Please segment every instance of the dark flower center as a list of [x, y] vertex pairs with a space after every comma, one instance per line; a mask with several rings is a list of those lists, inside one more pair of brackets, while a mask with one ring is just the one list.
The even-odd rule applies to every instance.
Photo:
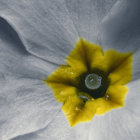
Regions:
[[102, 77], [96, 74], [92, 73], [93, 74], [88, 74], [85, 78], [85, 85], [88, 89], [93, 90], [98, 89], [101, 85]]
[[[78, 87], [77, 87], [80, 93], [81, 94], [77, 96], [83, 97], [81, 96], [82, 92], [85, 93], [89, 94], [91, 96], [95, 99], [105, 96], [106, 91], [109, 85], [109, 82], [108, 75], [102, 71], [98, 69], [93, 69], [95, 70], [92, 70], [88, 72], [81, 74], [78, 78]], [[85, 97], [85, 94], [84, 95]]]

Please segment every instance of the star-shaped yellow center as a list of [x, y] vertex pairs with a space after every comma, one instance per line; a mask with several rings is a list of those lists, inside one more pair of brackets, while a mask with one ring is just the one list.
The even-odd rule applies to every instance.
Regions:
[[114, 50], [108, 50], [104, 52], [100, 46], [95, 44], [92, 44], [82, 38], [76, 43], [75, 47], [70, 54], [66, 59], [66, 65], [62, 65], [54, 72], [50, 76], [43, 81], [53, 89], [54, 95], [58, 101], [63, 103], [62, 109], [66, 116], [69, 122], [70, 126], [74, 126], [80, 122], [84, 122], [91, 121], [95, 114], [100, 115], [105, 114], [106, 112], [116, 108], [123, 107], [124, 105], [125, 96], [129, 89], [125, 86], [132, 78], [132, 53], [120, 53]]

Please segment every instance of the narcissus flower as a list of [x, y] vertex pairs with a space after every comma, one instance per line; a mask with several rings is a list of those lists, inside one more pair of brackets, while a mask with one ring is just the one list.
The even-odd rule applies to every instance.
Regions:
[[[80, 140], [138, 140], [140, 137], [139, 129], [140, 129], [139, 109], [140, 105], [140, 96], [139, 92], [140, 78], [140, 23], [139, 14], [140, 16], [140, 0], [48, 0], [0, 0], [0, 140]], [[44, 83], [43, 79], [47, 79], [48, 86]], [[70, 125], [75, 127], [69, 127], [68, 120]], [[81, 36], [82, 38], [78, 41]]]
[[92, 44], [85, 40], [81, 39], [77, 43], [74, 49], [67, 58], [67, 64], [59, 67], [54, 73], [44, 80], [53, 90], [55, 96], [57, 100], [63, 103], [62, 109], [68, 119], [71, 126], [73, 126], [80, 122], [92, 121], [94, 114], [100, 115], [105, 113], [110, 110], [124, 106], [125, 96], [129, 89], [125, 86], [132, 78], [132, 53], [120, 53], [114, 50], [110, 50], [103, 52], [102, 48], [98, 45]]

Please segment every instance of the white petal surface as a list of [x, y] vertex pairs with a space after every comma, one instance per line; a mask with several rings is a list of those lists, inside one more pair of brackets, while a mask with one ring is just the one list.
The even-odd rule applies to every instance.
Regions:
[[117, 0], [58, 0], [29, 0], [31, 1], [23, 0], [0, 0], [0, 15], [6, 19], [15, 27], [16, 27], [16, 31], [20, 34], [27, 50], [31, 53], [48, 61], [61, 64], [64, 62], [65, 57], [73, 47], [78, 38], [79, 37], [83, 37], [92, 41], [96, 43], [99, 43], [98, 33], [100, 25], [101, 20], [107, 13], [115, 2]]
[[[139, 93], [138, 89], [140, 82], [136, 81], [130, 84], [130, 92], [128, 96], [125, 108], [110, 112], [104, 116], [94, 118], [92, 123], [80, 124], [74, 128], [70, 128], [62, 112], [56, 115], [61, 107], [57, 104], [51, 92], [41, 80], [53, 71], [56, 67], [55, 63], [60, 64], [64, 63], [64, 58], [69, 53], [78, 37], [80, 36], [93, 42], [102, 44], [105, 49], [109, 47], [126, 51], [133, 49], [138, 49], [139, 43], [139, 22], [138, 18], [139, 12], [137, 5], [138, 0], [132, 3], [132, 9], [137, 9], [132, 11], [125, 21], [123, 19], [126, 12], [125, 9], [131, 9], [131, 3], [129, 0], [125, 0], [122, 5], [120, 0], [111, 11], [112, 14], [107, 15], [108, 12], [116, 1], [116, 0], [64, 0], [48, 0], [44, 1], [32, 0], [29, 1], [25, 0], [1, 0], [0, 3], [0, 79], [0, 106], [0, 139], [5, 140], [12, 138], [15, 140], [44, 140], [48, 139], [53, 140], [74, 139], [93, 140], [104, 140], [108, 139], [119, 140], [117, 139], [123, 140], [140, 139], [140, 136], [138, 131], [140, 127], [139, 112]], [[134, 70], [134, 79], [138, 79], [140, 75], [139, 68], [139, 52], [135, 53]], [[103, 30], [100, 30], [101, 21], [106, 14], [107, 16], [103, 21]], [[117, 25], [115, 29], [111, 26], [112, 22]], [[122, 28], [124, 30], [124, 34], [120, 34]], [[105, 32], [104, 33], [101, 40], [101, 31]], [[133, 16], [136, 21], [136, 23], [133, 23]], [[120, 20], [119, 25], [117, 23], [118, 19]], [[117, 17], [115, 21], [113, 17]], [[133, 26], [130, 31], [130, 26]], [[108, 32], [111, 30], [110, 35]]]
[[116, 1], [117, 0], [64, 0], [66, 1], [66, 5], [69, 12], [69, 14], [77, 31], [79, 36], [91, 41], [95, 43], [100, 43], [100, 32], [99, 34], [100, 23], [103, 18], [110, 10]]
[[[37, 136], [44, 137], [47, 139], [54, 140], [76, 139], [87, 140], [115, 140], [130, 140], [134, 139], [135, 140], [139, 140], [140, 138], [139, 130], [140, 126], [140, 120], [139, 118], [140, 114], [139, 109], [140, 105], [139, 98], [139, 91], [138, 87], [140, 83], [140, 79], [139, 81], [132, 82], [132, 83], [128, 85], [130, 89], [126, 101], [126, 106], [123, 108], [114, 110], [110, 112], [103, 116], [96, 116], [94, 117], [92, 122], [81, 124], [79, 124], [73, 128], [68, 127], [67, 123], [62, 113], [59, 113], [53, 121], [45, 128], [35, 133]], [[57, 130], [55, 129], [57, 126]]]
[[45, 87], [44, 83], [42, 83], [38, 80], [32, 79], [25, 79], [23, 78], [21, 79], [13, 77], [7, 77], [6, 84], [5, 88], [0, 92], [0, 106], [1, 104], [0, 113], [0, 136], [2, 140], [6, 140], [16, 136], [32, 132], [44, 127], [50, 122], [59, 110], [59, 106], [56, 102], [51, 92]]
[[139, 9], [140, 1], [138, 0], [132, 0], [134, 1], [128, 0], [119, 0], [113, 7], [112, 9], [106, 17], [105, 16], [102, 22], [102, 27], [100, 32], [102, 32], [102, 45], [104, 49], [113, 48], [121, 52], [126, 52], [130, 51], [134, 52], [133, 74], [133, 80], [139, 79], [140, 77], [140, 34], [140, 17], [139, 19], [140, 11], [140, 7]]
[[27, 50], [31, 53], [39, 57], [52, 62], [62, 64], [64, 61], [65, 56], [66, 56], [73, 47], [74, 44], [78, 37], [76, 30], [69, 16], [63, 0], [45, 0], [47, 1], [42, 0], [38, 1], [39, 0], [29, 0], [31, 1], [25, 0], [1, 0], [0, 3], [0, 15], [9, 21], [9, 23], [13, 25], [16, 29], [16, 30], [20, 35], [21, 36]]
[[[102, 42], [104, 46], [104, 47], [108, 47], [117, 49], [122, 51], [129, 51], [136, 50], [139, 48], [138, 43], [138, 41], [140, 41], [139, 37], [140, 35], [140, 25], [139, 27], [140, 21], [139, 17], [140, 11], [140, 7], [139, 9], [140, 1], [138, 0], [132, 0], [134, 1], [128, 0], [118, 0], [109, 13], [103, 18], [102, 23]], [[123, 47], [123, 50], [122, 49]]]
[[63, 113], [61, 112], [58, 114], [57, 114], [56, 118], [45, 128], [35, 133], [39, 135], [39, 136], [46, 137], [46, 139], [55, 140], [67, 140], [65, 139], [69, 140], [73, 139], [74, 140], [87, 140], [88, 136], [88, 134], [89, 133], [85, 132], [88, 127], [88, 125], [86, 125], [90, 123], [85, 124], [87, 123], [81, 125], [82, 124], [80, 124], [75, 127], [71, 128], [68, 124], [68, 122], [65, 117]]
[[34, 139], [35, 140], [42, 140], [42, 138], [45, 138], [45, 140], [70, 140], [72, 139], [77, 140], [81, 139], [79, 140], [89, 140], [87, 139], [88, 137], [88, 133], [86, 133], [88, 132], [82, 133], [88, 129], [89, 125], [88, 124], [90, 123], [84, 124], [80, 124], [77, 126], [73, 128], [69, 127], [68, 123], [63, 113], [61, 112], [59, 112], [53, 120], [44, 128], [37, 131], [33, 133], [31, 133], [21, 136], [16, 137], [11, 140], [23, 140], [24, 138], [28, 140], [32, 140], [33, 137]]
[[16, 137], [10, 140], [46, 140], [46, 138], [39, 136], [38, 135], [33, 133], [31, 133], [21, 136]]
[[60, 108], [54, 98], [52, 93], [48, 87], [43, 83], [42, 79], [45, 78], [52, 71], [56, 68], [56, 66], [46, 62], [31, 55], [26, 51], [20, 39], [13, 28], [9, 25], [7, 21], [0, 17], [0, 90], [0, 140], [7, 140], [13, 137], [30, 132], [35, 131], [46, 126], [53, 118], [59, 110]]
[[130, 89], [130, 90], [127, 96], [126, 103], [125, 107], [121, 109], [114, 110], [108, 113], [104, 116], [99, 117], [95, 118], [94, 122], [92, 124], [90, 132], [90, 138], [88, 139], [92, 140], [92, 138], [94, 138], [98, 140], [102, 140], [102, 139], [106, 140], [111, 139], [116, 140], [120, 139], [121, 140], [133, 140], [131, 139], [139, 140], [140, 138], [139, 130], [140, 128], [140, 120], [139, 118], [140, 114], [139, 109], [140, 105], [139, 98], [139, 90], [140, 80], [138, 81], [136, 81], [129, 84], [128, 86]]

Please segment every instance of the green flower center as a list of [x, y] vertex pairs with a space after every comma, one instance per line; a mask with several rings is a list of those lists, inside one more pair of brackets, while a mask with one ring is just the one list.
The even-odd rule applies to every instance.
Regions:
[[92, 90], [97, 89], [101, 86], [102, 77], [98, 75], [93, 73], [94, 74], [88, 74], [85, 79], [85, 85], [87, 88]]
[[[102, 71], [98, 69], [93, 69], [95, 70], [92, 70], [88, 72], [84, 73], [78, 77], [79, 81], [78, 87], [77, 88], [79, 89], [80, 93], [78, 93], [80, 98], [84, 96], [85, 96], [87, 97], [81, 99], [85, 100], [88, 96], [88, 98], [91, 97], [91, 98], [87, 100], [90, 100], [92, 98], [96, 99], [101, 97], [105, 96], [105, 94], [110, 82], [108, 78], [108, 75]], [[85, 94], [86, 93], [88, 94]]]

